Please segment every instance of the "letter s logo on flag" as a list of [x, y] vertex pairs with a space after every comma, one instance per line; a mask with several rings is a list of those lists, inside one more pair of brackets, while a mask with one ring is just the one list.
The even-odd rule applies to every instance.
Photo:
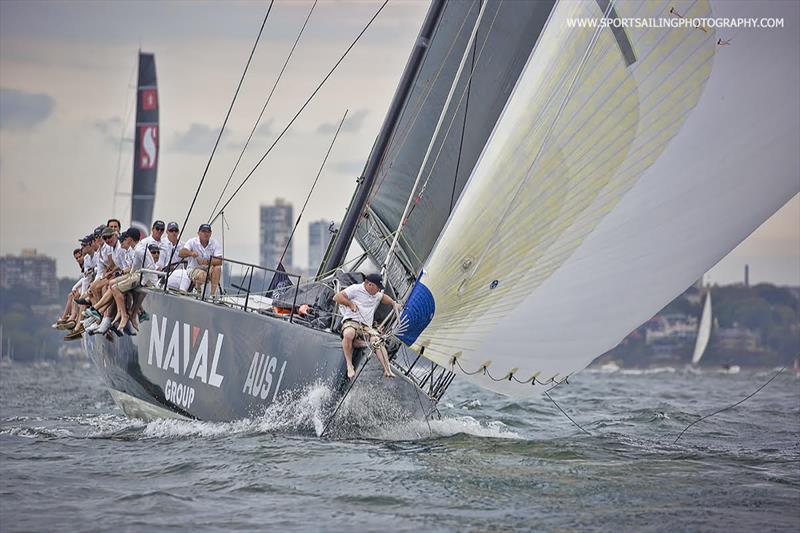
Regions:
[[144, 169], [151, 169], [155, 167], [157, 161], [158, 143], [158, 125], [146, 125], [139, 127], [139, 155], [138, 159], [139, 163], [139, 168]]

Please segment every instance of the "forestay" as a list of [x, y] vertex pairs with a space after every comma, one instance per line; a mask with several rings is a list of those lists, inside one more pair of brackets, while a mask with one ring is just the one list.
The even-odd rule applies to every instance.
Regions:
[[[454, 370], [475, 373], [469, 379], [496, 391], [519, 395], [542, 389], [531, 384], [559, 382], [611, 348], [704, 273], [799, 190], [798, 121], [784, 119], [799, 116], [797, 98], [779, 100], [762, 97], [777, 73], [797, 71], [797, 47], [777, 57], [769, 51], [785, 48], [780, 32], [744, 30], [719, 36], [712, 28], [639, 28], [613, 29], [569, 28], [568, 18], [631, 17], [708, 17], [713, 14], [707, 0], [670, 2], [558, 2], [445, 228], [425, 264], [423, 275], [408, 303], [403, 322], [417, 328], [425, 313], [434, 317], [414, 342], [415, 334], [404, 336], [429, 359]], [[730, 4], [721, 3], [713, 16], [725, 16]], [[732, 46], [721, 47], [718, 39], [734, 37]]]

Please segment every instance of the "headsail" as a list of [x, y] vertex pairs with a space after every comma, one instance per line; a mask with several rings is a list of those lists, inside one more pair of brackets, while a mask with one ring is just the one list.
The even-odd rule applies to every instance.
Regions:
[[[421, 196], [403, 233], [399, 248], [389, 262], [388, 277], [391, 284], [401, 293], [408, 287], [431, 250], [462, 190], [509, 96], [552, 9], [555, 0], [530, 2], [472, 0], [446, 3], [405, 102], [393, 136], [382, 154], [377, 173], [377, 184], [373, 191], [367, 212], [357, 228], [356, 239], [377, 264], [382, 264], [388, 252], [392, 232], [397, 228], [429, 144], [433, 143], [431, 156], [422, 172], [423, 177], [430, 177], [425, 194]], [[472, 46], [468, 47], [472, 31], [484, 3], [484, 11]], [[445, 118], [436, 139], [431, 139], [441, 113]], [[459, 79], [455, 80], [459, 65], [466, 54], [467, 61]], [[455, 84], [455, 90], [450, 106], [443, 110], [448, 94]]]
[[712, 322], [712, 314], [711, 293], [709, 289], [706, 297], [698, 330], [695, 346], [691, 363], [693, 365], [697, 365], [701, 359], [704, 353], [710, 339]]
[[[569, 19], [609, 17], [669, 18], [672, 10], [686, 17], [711, 17], [708, 0], [692, 2], [558, 2], [445, 228], [425, 264], [419, 293], [433, 301], [426, 307], [410, 300], [408, 308], [436, 309], [430, 324], [419, 327], [420, 317], [404, 313], [410, 329], [424, 329], [417, 339], [406, 338], [437, 364], [474, 373], [469, 379], [496, 391], [519, 395], [534, 389], [530, 383], [554, 383], [580, 369], [612, 347], [707, 270], [799, 191], [798, 125], [780, 117], [798, 115], [798, 101], [767, 101], [759, 95], [764, 85], [737, 81], [768, 79], [774, 57], [759, 57], [766, 47], [747, 49], [747, 61], [730, 46], [717, 54], [718, 37], [712, 28], [633, 27], [619, 30], [570, 27]], [[737, 46], [746, 48], [751, 34], [737, 36]], [[778, 32], [761, 32], [757, 39], [779, 38]], [[796, 60], [797, 51], [782, 57], [787, 63]]]
[[135, 138], [131, 208], [132, 225], [149, 233], [155, 198], [159, 150], [159, 105], [154, 54], [139, 52]]

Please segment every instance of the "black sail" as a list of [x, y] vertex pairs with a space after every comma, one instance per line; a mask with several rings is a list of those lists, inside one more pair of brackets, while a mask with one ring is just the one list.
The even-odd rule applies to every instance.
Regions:
[[390, 234], [397, 229], [404, 209], [464, 54], [469, 54], [441, 128], [433, 144], [433, 149], [422, 175], [423, 183], [430, 174], [425, 192], [413, 208], [387, 271], [389, 280], [400, 293], [407, 289], [415, 274], [431, 251], [476, 163], [553, 8], [554, 0], [522, 1], [488, 0], [473, 45], [467, 50], [470, 35], [476, 23], [482, 5], [481, 0], [447, 2], [408, 95], [391, 139], [382, 154], [368, 206], [357, 227], [355, 238], [377, 264], [383, 264], [391, 242]]
[[131, 210], [132, 225], [149, 232], [151, 222], [155, 198], [159, 150], [159, 107], [154, 54], [139, 52], [136, 117]]

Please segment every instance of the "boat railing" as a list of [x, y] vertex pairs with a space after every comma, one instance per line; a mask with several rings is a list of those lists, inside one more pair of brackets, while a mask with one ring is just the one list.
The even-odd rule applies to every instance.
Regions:
[[402, 348], [393, 357], [393, 364], [401, 370], [406, 377], [410, 380], [431, 399], [439, 401], [455, 378], [454, 372], [423, 357], [424, 347], [419, 354]]
[[[219, 293], [212, 296], [210, 290], [212, 264], [204, 265], [206, 272], [206, 282], [200, 287], [194, 287], [193, 293], [170, 288], [168, 283], [164, 283], [163, 290], [192, 297], [202, 301], [206, 301], [286, 319], [290, 322], [294, 322], [298, 316], [297, 302], [302, 276], [282, 269], [270, 268], [229, 258], [223, 256], [219, 285]], [[167, 277], [171, 275], [170, 269], [157, 274]]]

